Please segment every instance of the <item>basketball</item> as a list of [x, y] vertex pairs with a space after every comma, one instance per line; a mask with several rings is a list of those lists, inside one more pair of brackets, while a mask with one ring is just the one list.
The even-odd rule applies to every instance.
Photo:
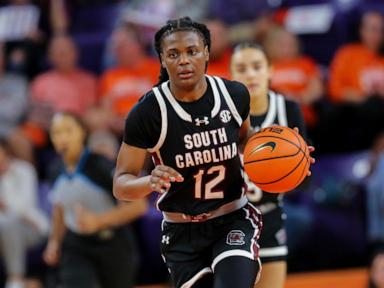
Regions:
[[310, 163], [310, 158], [308, 146], [302, 137], [294, 130], [290, 128], [281, 126], [272, 126], [263, 129], [253, 135], [248, 141], [244, 150], [244, 168], [251, 181], [257, 186], [264, 191], [274, 193], [281, 193], [290, 191], [297, 187], [305, 178], [309, 169]]

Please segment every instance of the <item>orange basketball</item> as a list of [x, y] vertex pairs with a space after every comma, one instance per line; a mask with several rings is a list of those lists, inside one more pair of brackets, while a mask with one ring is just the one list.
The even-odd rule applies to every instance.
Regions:
[[310, 163], [310, 157], [308, 147], [303, 138], [294, 130], [290, 128], [281, 126], [272, 126], [263, 129], [253, 135], [248, 141], [244, 150], [244, 168], [250, 179], [257, 186], [264, 191], [268, 192], [277, 193], [287, 192], [298, 186], [305, 178], [309, 169]]

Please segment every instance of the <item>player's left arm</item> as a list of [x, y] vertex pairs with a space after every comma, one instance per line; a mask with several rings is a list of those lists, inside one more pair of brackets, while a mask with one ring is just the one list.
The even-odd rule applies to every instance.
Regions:
[[[309, 144], [309, 140], [306, 133], [305, 124], [302, 112], [300, 107], [299, 104], [293, 101], [287, 101], [286, 105], [288, 125], [289, 127], [294, 129], [303, 137], [305, 141]], [[314, 146], [309, 145], [308, 148], [310, 153], [311, 153], [315, 150]], [[315, 163], [315, 159], [312, 157], [310, 157], [310, 163], [313, 164]], [[310, 176], [312, 171], [308, 171], [308, 176]]]
[[293, 128], [298, 128], [300, 135], [308, 142], [307, 134], [303, 115], [302, 111], [299, 104], [297, 102], [291, 101], [287, 101], [286, 104], [286, 111], [287, 115], [288, 127]]
[[241, 147], [241, 151], [242, 151], [249, 138], [251, 137], [253, 132], [252, 132], [250, 124], [250, 120], [249, 115], [243, 122], [241, 128], [240, 126], [239, 139], [239, 146]]
[[252, 134], [249, 115], [250, 107], [250, 96], [248, 90], [242, 83], [235, 81], [230, 81], [230, 83], [226, 83], [227, 88], [231, 96], [237, 110], [243, 121], [239, 133], [239, 141], [240, 151], [242, 149], [249, 138]]

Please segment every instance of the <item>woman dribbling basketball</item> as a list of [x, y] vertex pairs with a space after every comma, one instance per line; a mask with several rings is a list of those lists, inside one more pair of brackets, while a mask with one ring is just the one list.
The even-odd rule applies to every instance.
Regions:
[[[274, 125], [287, 126], [292, 128], [297, 127], [302, 134], [304, 131], [304, 123], [300, 109], [298, 104], [285, 98], [281, 95], [269, 90], [269, 83], [271, 72], [271, 68], [266, 55], [262, 47], [255, 44], [246, 43], [238, 45], [234, 50], [231, 61], [231, 72], [233, 80], [241, 82], [247, 86], [251, 97], [250, 108], [250, 118], [252, 127], [255, 133], [262, 128], [268, 127]], [[279, 288], [284, 286], [287, 268], [286, 259], [288, 252], [286, 241], [286, 235], [284, 227], [284, 220], [285, 216], [282, 207], [282, 194], [273, 194], [264, 192], [255, 186], [252, 182], [248, 181], [248, 198], [263, 213], [263, 229], [260, 239], [260, 256], [263, 268], [260, 280], [255, 287], [268, 288]], [[309, 147], [309, 151], [313, 151], [313, 147]], [[313, 163], [314, 161], [311, 157], [309, 162]]]

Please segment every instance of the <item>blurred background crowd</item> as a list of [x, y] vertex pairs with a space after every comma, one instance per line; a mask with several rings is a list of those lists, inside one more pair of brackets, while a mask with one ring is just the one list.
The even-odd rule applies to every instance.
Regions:
[[[28, 287], [55, 287], [55, 269], [47, 267], [41, 259], [47, 238], [52, 211], [50, 193], [61, 163], [49, 137], [52, 116], [59, 111], [70, 112], [80, 119], [88, 134], [87, 149], [114, 161], [124, 128], [124, 119], [136, 101], [157, 82], [160, 66], [153, 49], [153, 34], [167, 19], [188, 16], [207, 25], [211, 32], [212, 46], [208, 74], [229, 78], [229, 63], [233, 45], [243, 41], [257, 42], [263, 45], [273, 66], [271, 88], [301, 103], [310, 141], [316, 148], [317, 164], [312, 168], [313, 176], [299, 189], [285, 197], [289, 251], [288, 266], [290, 272], [367, 266], [372, 255], [380, 255], [384, 240], [384, 1], [378, 0], [83, 0], [1, 0], [0, 5], [0, 254], [3, 261], [2, 278], [4, 283], [13, 279], [30, 279]], [[136, 285], [167, 283], [167, 274], [159, 254], [160, 214], [155, 210], [155, 194], [145, 209], [130, 220], [131, 232], [136, 239], [137, 255], [132, 263], [136, 268]], [[14, 236], [9, 232], [19, 225], [12, 215], [22, 215], [22, 228]], [[25, 241], [14, 241], [25, 234]]]

